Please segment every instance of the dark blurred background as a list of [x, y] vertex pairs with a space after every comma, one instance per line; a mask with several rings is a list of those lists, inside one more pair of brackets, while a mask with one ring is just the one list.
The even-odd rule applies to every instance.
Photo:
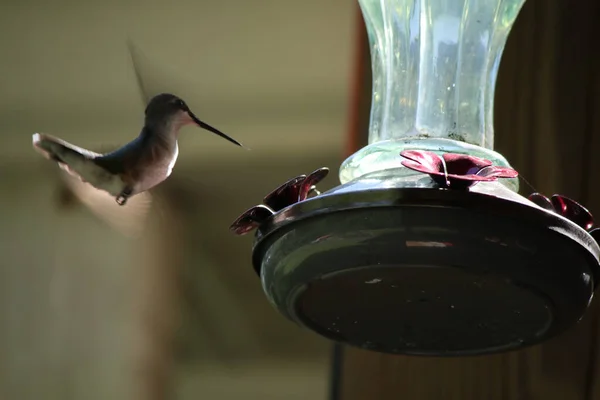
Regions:
[[[268, 303], [250, 263], [252, 236], [236, 237], [228, 231], [229, 224], [247, 208], [260, 202], [264, 195], [289, 178], [327, 165], [333, 170], [321, 189], [337, 185], [337, 169], [344, 156], [356, 20], [356, 0], [220, 0], [47, 2], [32, 0], [0, 3], [0, 214], [0, 400], [193, 399], [326, 399], [328, 390], [330, 343], [284, 320]], [[181, 132], [179, 161], [170, 180], [158, 188], [146, 230], [140, 239], [126, 239], [66, 193], [57, 167], [31, 150], [31, 135], [35, 132], [49, 133], [88, 149], [123, 144], [137, 135], [143, 122], [143, 109], [126, 43], [129, 37], [143, 54], [140, 72], [151, 93], [167, 91], [180, 95], [203, 120], [242, 141], [253, 151], [243, 151], [217, 137], [191, 126]]]
[[[267, 193], [291, 177], [328, 165], [333, 171], [320, 187], [323, 191], [337, 184], [337, 169], [343, 158], [365, 142], [370, 96], [369, 59], [355, 0], [234, 0], [89, 2], [28, 0], [17, 2], [0, 1], [0, 251], [0, 400], [52, 400], [327, 399], [330, 382], [337, 382], [339, 399], [485, 400], [524, 399], [581, 400], [600, 399], [599, 350], [600, 309], [596, 301], [578, 326], [547, 343], [523, 351], [486, 357], [439, 359], [389, 356], [346, 348], [336, 373], [331, 373], [331, 343], [284, 320], [267, 301], [249, 261], [253, 235], [239, 238], [228, 232], [228, 224]], [[527, 0], [509, 37], [498, 75], [495, 111], [496, 147], [540, 193], [562, 193], [583, 203], [594, 213], [600, 206], [600, 157], [600, 58], [596, 57], [600, 1], [566, 1]], [[129, 37], [144, 55], [139, 66], [149, 93], [168, 91], [182, 96], [200, 117], [253, 149], [245, 152], [213, 135], [188, 126], [181, 134], [179, 160], [171, 178], [157, 189], [147, 228], [139, 239], [128, 239], [107, 225], [71, 196], [59, 178], [59, 169], [31, 150], [31, 135], [35, 132], [49, 133], [90, 149], [126, 143], [139, 133], [144, 112], [126, 43]]]
[[[559, 193], [579, 201], [598, 217], [600, 210], [600, 72], [600, 58], [596, 56], [599, 38], [600, 3], [596, 0], [527, 0], [520, 12], [509, 36], [500, 66], [496, 87], [494, 111], [495, 149], [504, 155], [528, 182], [521, 180], [521, 193], [526, 195], [534, 191], [550, 194]], [[398, 400], [596, 400], [600, 399], [600, 305], [596, 297], [580, 322], [565, 333], [542, 344], [518, 351], [487, 356], [452, 358], [431, 358], [386, 355], [348, 347], [343, 349], [338, 376], [338, 400]], [[367, 47], [363, 42], [363, 62], [362, 99], [370, 95]], [[368, 115], [369, 101], [363, 101], [359, 108], [362, 122]]]

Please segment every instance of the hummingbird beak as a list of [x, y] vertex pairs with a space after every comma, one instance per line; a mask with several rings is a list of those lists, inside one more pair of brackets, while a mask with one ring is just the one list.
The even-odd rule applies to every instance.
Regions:
[[187, 111], [188, 114], [194, 123], [198, 125], [200, 127], [213, 133], [218, 135], [227, 140], [241, 147], [244, 147], [241, 143], [232, 138], [215, 128], [207, 124], [196, 117], [191, 111]]

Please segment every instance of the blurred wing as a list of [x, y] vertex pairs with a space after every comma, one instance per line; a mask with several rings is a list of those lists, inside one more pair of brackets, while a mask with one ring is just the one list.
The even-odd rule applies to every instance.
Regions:
[[131, 57], [132, 64], [135, 75], [138, 88], [144, 106], [147, 105], [151, 98], [152, 97], [147, 88], [144, 84], [141, 74], [141, 67], [143, 55], [140, 50], [136, 47], [129, 38], [127, 42], [130, 57]]
[[64, 173], [60, 173], [61, 177], [69, 190], [74, 194], [76, 198], [89, 208], [95, 215], [104, 221], [110, 226], [126, 236], [133, 238], [139, 236], [145, 226], [148, 212], [152, 204], [152, 195], [148, 192], [144, 192], [136, 195], [128, 199], [126, 205], [122, 206], [117, 204], [114, 197], [103, 191], [96, 189], [92, 186], [71, 175]]

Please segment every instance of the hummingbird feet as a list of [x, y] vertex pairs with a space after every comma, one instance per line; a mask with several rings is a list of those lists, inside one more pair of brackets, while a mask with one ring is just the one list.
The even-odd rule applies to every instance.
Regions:
[[115, 199], [118, 205], [122, 206], [125, 205], [127, 201], [133, 190], [129, 187], [126, 187]]

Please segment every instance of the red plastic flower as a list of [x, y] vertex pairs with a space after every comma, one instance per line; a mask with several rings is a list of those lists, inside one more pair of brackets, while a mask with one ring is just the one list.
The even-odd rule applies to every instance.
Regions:
[[510, 168], [494, 166], [491, 161], [477, 157], [463, 154], [446, 153], [441, 156], [431, 151], [407, 150], [400, 153], [401, 156], [407, 159], [402, 161], [402, 165], [407, 168], [427, 174], [441, 187], [456, 189], [465, 189], [481, 181], [494, 181], [500, 178], [514, 178], [518, 176], [518, 172]]
[[594, 223], [592, 214], [584, 207], [575, 201], [567, 197], [555, 194], [549, 199], [545, 196], [539, 193], [533, 193], [527, 198], [537, 205], [547, 210], [562, 216], [570, 220], [588, 232], [593, 227]]
[[266, 220], [277, 212], [293, 204], [306, 200], [311, 194], [318, 195], [320, 194], [315, 185], [327, 176], [329, 169], [325, 167], [313, 171], [309, 176], [301, 175], [289, 180], [266, 196], [263, 200], [263, 204], [255, 206], [247, 210], [234, 221], [230, 228], [236, 235], [244, 235], [256, 228]]

